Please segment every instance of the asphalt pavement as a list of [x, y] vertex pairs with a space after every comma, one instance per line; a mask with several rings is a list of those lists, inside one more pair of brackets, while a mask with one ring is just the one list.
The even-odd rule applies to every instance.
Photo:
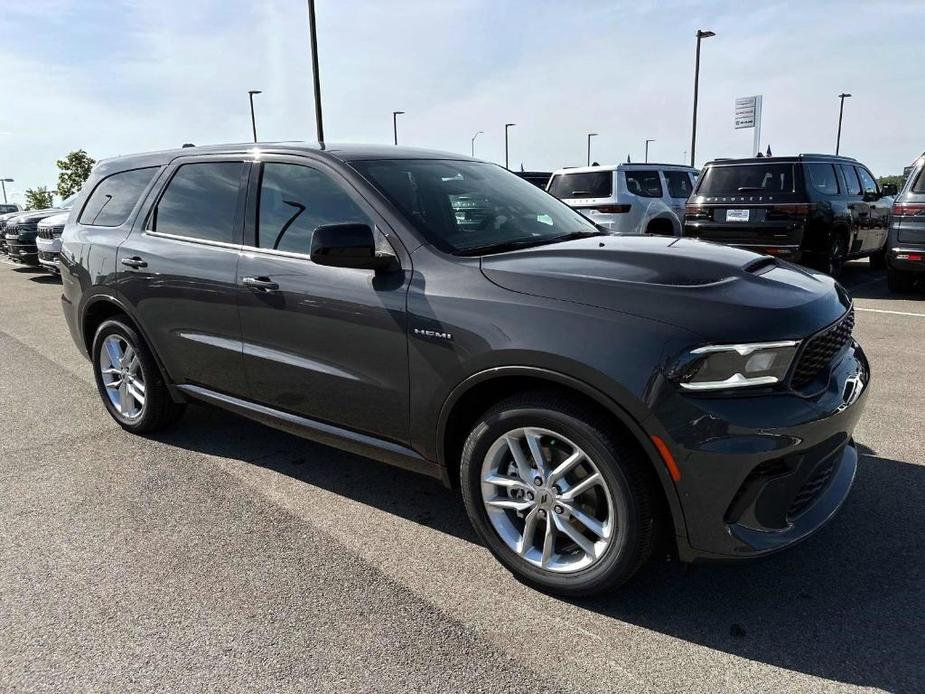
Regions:
[[924, 691], [925, 683], [925, 291], [899, 299], [888, 295], [883, 274], [851, 262], [843, 280], [856, 300], [858, 337], [869, 356], [874, 378], [868, 407], [856, 436], [864, 451], [854, 490], [838, 517], [805, 544], [769, 559], [745, 565], [684, 567], [660, 557], [617, 593], [593, 600], [567, 602], [537, 593], [514, 581], [476, 540], [457, 495], [431, 480], [299, 439], [207, 407], [193, 406], [175, 428], [147, 439], [126, 434], [107, 416], [93, 384], [90, 366], [72, 344], [60, 312], [60, 283], [49, 275], [0, 263], [0, 691], [250, 691], [721, 692]]

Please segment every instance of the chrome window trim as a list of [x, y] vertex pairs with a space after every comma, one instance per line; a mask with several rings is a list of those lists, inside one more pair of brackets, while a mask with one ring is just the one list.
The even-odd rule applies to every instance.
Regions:
[[173, 240], [193, 243], [235, 250], [241, 250], [246, 247], [236, 244], [205, 239], [172, 234], [145, 229], [143, 232], [145, 236], [151, 236]]

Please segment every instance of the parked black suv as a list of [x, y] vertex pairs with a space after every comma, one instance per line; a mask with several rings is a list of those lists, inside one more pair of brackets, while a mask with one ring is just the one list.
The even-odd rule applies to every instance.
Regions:
[[[858, 458], [851, 436], [863, 408], [870, 370], [853, 334], [852, 302], [831, 278], [741, 250], [672, 237], [610, 237], [563, 203], [499, 166], [454, 155], [393, 147], [248, 144], [124, 157], [98, 164], [80, 195], [62, 234], [63, 310], [74, 339], [91, 360], [102, 401], [119, 425], [135, 433], [156, 431], [179, 417], [188, 398], [211, 403], [287, 431], [460, 485], [469, 516], [486, 545], [505, 566], [527, 583], [568, 595], [591, 594], [626, 580], [649, 555], [662, 529], [673, 535], [681, 559], [744, 558], [773, 552], [808, 537], [834, 514], [849, 493]], [[478, 218], [460, 217], [459, 200], [478, 200]]]
[[925, 154], [915, 162], [894, 204], [887, 248], [888, 282], [891, 291], [901, 292], [910, 290], [917, 279], [925, 279]]
[[852, 158], [815, 154], [794, 156], [712, 161], [706, 165], [686, 206], [683, 235], [749, 249], [809, 265], [837, 277], [847, 259], [869, 256], [874, 267], [883, 267], [889, 213], [895, 186], [882, 191], [870, 171]]
[[48, 217], [62, 212], [63, 208], [48, 208], [39, 210], [33, 210], [21, 213], [7, 220], [4, 229], [6, 252], [10, 259], [22, 264], [39, 266], [36, 240], [39, 222]]

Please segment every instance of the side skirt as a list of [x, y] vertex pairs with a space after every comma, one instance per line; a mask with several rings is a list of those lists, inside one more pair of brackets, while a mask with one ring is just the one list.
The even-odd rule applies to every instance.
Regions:
[[355, 432], [332, 425], [282, 411], [195, 385], [184, 384], [176, 386], [181, 392], [191, 397], [233, 412], [263, 424], [316, 442], [438, 479], [443, 479], [441, 466], [424, 458], [413, 450], [398, 444]]

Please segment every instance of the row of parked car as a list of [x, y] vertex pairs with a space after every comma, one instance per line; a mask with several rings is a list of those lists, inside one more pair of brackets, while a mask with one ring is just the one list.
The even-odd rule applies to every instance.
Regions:
[[562, 169], [551, 174], [546, 190], [588, 216], [599, 225], [616, 234], [650, 234], [686, 236], [744, 248], [814, 267], [837, 277], [848, 260], [867, 257], [875, 268], [886, 267], [891, 291], [909, 290], [917, 274], [925, 270], [922, 252], [925, 239], [925, 177], [922, 173], [924, 156], [912, 166], [901, 193], [891, 184], [880, 186], [868, 168], [853, 158], [818, 154], [805, 154], [789, 157], [761, 157], [746, 159], [718, 159], [707, 163], [701, 173], [690, 167], [660, 164], [630, 164]]
[[72, 205], [76, 196], [72, 196], [57, 207], [22, 212], [18, 210], [0, 215], [0, 253], [4, 253], [12, 260], [23, 264], [39, 266], [55, 273], [59, 272], [58, 260], [61, 243], [60, 239]]

